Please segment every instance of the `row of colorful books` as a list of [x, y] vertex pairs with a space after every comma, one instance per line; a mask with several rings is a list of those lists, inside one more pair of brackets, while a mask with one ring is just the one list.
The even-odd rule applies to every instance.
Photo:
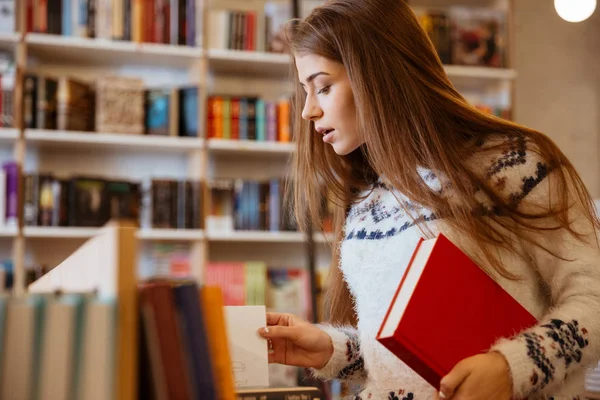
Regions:
[[287, 97], [275, 101], [252, 97], [224, 96], [214, 95], [208, 97], [207, 112], [207, 138], [285, 142], [292, 142], [290, 101]]
[[49, 0], [41, 2], [37, 0], [25, 0], [25, 31], [67, 36], [166, 44], [194, 46], [200, 46], [202, 42], [202, 21], [201, 4], [195, 0], [121, 0], [117, 1], [107, 0]]

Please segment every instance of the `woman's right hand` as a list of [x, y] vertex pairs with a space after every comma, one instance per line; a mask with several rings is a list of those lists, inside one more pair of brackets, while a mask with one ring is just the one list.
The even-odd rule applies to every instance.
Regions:
[[267, 313], [267, 327], [259, 329], [259, 334], [263, 337], [271, 341], [271, 349], [269, 353], [269, 363], [276, 363], [300, 367], [307, 367], [319, 369], [325, 366], [333, 354], [333, 344], [329, 335], [318, 327], [298, 317], [291, 314], [279, 313]]

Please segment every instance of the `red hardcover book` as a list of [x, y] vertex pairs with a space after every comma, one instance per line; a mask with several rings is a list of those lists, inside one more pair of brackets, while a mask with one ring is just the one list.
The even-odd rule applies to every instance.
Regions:
[[438, 389], [441, 379], [462, 359], [487, 351], [496, 340], [502, 337], [509, 337], [537, 323], [536, 319], [496, 282], [445, 236], [441, 234], [436, 238], [419, 242], [378, 332], [377, 340], [434, 387]]

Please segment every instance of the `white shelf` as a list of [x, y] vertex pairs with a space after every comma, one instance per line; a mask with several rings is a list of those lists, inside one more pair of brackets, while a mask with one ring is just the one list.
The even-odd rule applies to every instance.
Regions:
[[288, 75], [290, 70], [290, 55], [286, 54], [249, 51], [210, 49], [208, 51], [209, 66], [212, 71], [218, 73], [227, 73], [247, 76], [249, 75], [275, 77], [284, 77]]
[[13, 128], [0, 128], [0, 144], [5, 144], [14, 142], [18, 137], [19, 133], [17, 129]]
[[16, 45], [19, 41], [20, 37], [18, 33], [0, 33], [0, 49], [5, 50], [14, 50], [14, 49]]
[[331, 233], [314, 233], [313, 238], [314, 242], [319, 243], [328, 244], [332, 243], [333, 239], [333, 234]]
[[49, 238], [72, 239], [86, 239], [98, 234], [101, 228], [68, 227], [49, 227], [27, 226], [23, 228], [23, 235], [28, 238]]
[[200, 240], [204, 239], [204, 234], [203, 230], [185, 229], [142, 229], [138, 231], [137, 238], [144, 240], [187, 241], [193, 241]]
[[15, 237], [17, 234], [17, 228], [15, 227], [4, 226], [0, 226], [0, 237], [7, 238]]
[[233, 152], [259, 154], [291, 154], [295, 149], [295, 143], [285, 143], [269, 141], [237, 140], [211, 139], [207, 140], [208, 149], [214, 153], [229, 153]]
[[68, 147], [73, 148], [103, 148], [111, 150], [116, 150], [125, 147], [129, 150], [136, 151], [140, 151], [157, 150], [161, 152], [171, 152], [188, 153], [202, 148], [204, 144], [204, 140], [200, 138], [144, 135], [109, 133], [83, 132], [47, 130], [37, 130], [33, 129], [25, 131], [25, 137], [28, 142], [39, 146], [51, 148], [56, 147], [63, 149]]
[[201, 59], [203, 53], [201, 48], [187, 46], [145, 43], [139, 43], [128, 41], [115, 41], [102, 39], [84, 38], [55, 35], [30, 33], [26, 35], [25, 40], [27, 44], [29, 54], [51, 60], [65, 61], [96, 65], [133, 65], [138, 64], [184, 68]]
[[[85, 239], [90, 238], [99, 233], [102, 228], [70, 227], [44, 227], [28, 226], [24, 228], [24, 236], [28, 238], [48, 238], [71, 239]], [[202, 240], [204, 235], [202, 230], [165, 229], [139, 229], [137, 236], [140, 240], [154, 240], [177, 241], [189, 241]]]
[[460, 87], [464, 87], [468, 86], [473, 87], [478, 87], [488, 85], [495, 85], [499, 83], [514, 81], [517, 77], [517, 72], [512, 69], [499, 68], [453, 65], [445, 65], [444, 68], [448, 76], [455, 86]]
[[233, 231], [229, 232], [207, 232], [208, 241], [223, 242], [257, 242], [290, 243], [300, 243], [305, 241], [305, 238], [303, 234], [299, 232], [281, 232], [259, 231]]
[[516, 71], [512, 69], [498, 68], [455, 65], [445, 65], [444, 68], [449, 77], [460, 77], [481, 79], [502, 80], [512, 80], [516, 79], [517, 75]]

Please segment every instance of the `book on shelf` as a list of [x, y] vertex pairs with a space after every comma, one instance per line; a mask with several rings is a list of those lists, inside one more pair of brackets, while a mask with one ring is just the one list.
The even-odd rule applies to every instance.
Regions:
[[[202, 10], [201, 3], [194, 0], [86, 0], [48, 0], [36, 5], [34, 1], [27, 1], [25, 11], [25, 31], [48, 34], [60, 35], [68, 37], [93, 38], [105, 40], [134, 41], [140, 43], [155, 43], [172, 45], [201, 46], [202, 40]], [[1, 0], [8, 4], [11, 0]]]
[[480, 66], [500, 68], [506, 67], [506, 45], [507, 41], [506, 24], [506, 11], [487, 7], [476, 7], [452, 6], [445, 8], [428, 8], [415, 6], [413, 9], [422, 26], [429, 36], [433, 45], [439, 56], [442, 63], [452, 65]]
[[207, 138], [235, 140], [247, 140], [261, 142], [274, 142], [287, 143], [293, 140], [290, 128], [290, 100], [286, 98], [275, 100], [267, 100], [256, 97], [252, 97], [217, 95], [212, 95], [208, 97], [207, 110]]
[[[24, 128], [34, 129], [125, 134], [138, 134], [194, 137], [198, 137], [198, 87], [191, 85], [172, 86], [164, 88], [146, 88], [142, 79], [126, 77], [102, 76], [89, 80], [80, 79], [69, 76], [53, 76], [28, 73], [23, 78], [24, 94], [23, 98]], [[4, 96], [8, 105], [8, 96]]]
[[282, 53], [288, 51], [281, 36], [284, 24], [292, 18], [291, 2], [284, 2], [266, 1], [263, 10], [254, 9], [250, 10], [222, 9], [213, 8], [209, 10], [208, 25], [209, 40], [208, 47], [212, 49], [219, 49]]
[[[221, 288], [214, 286], [198, 285], [194, 279], [156, 278], [139, 280], [135, 274], [137, 250], [134, 226], [110, 223], [57, 266], [28, 286], [28, 293], [20, 296], [0, 296], [0, 342], [4, 351], [0, 352], [0, 379], [3, 398], [37, 398], [40, 393], [51, 393], [63, 398], [73, 395], [82, 400], [95, 399], [102, 400], [142, 398], [218, 399], [231, 400], [240, 398], [281, 399], [321, 399], [320, 391], [310, 387], [268, 388], [268, 372], [267, 341], [256, 333], [266, 322], [265, 306], [239, 307], [224, 307]], [[248, 384], [257, 383], [259, 387], [243, 387], [246, 379]]]
[[[96, 227], [102, 226], [110, 219], [137, 221], [142, 228], [191, 229], [200, 229], [202, 225], [202, 182], [193, 180], [157, 179], [147, 179], [141, 182], [90, 176], [57, 177], [50, 173], [25, 173], [21, 183], [13, 183], [12, 175], [17, 172], [9, 168], [7, 163], [7, 193], [16, 192], [17, 185], [23, 185], [23, 204], [24, 226], [51, 226]], [[7, 221], [12, 221], [17, 212], [11, 209], [9, 215], [7, 207]]]
[[280, 178], [275, 178], [265, 181], [242, 179], [224, 180], [226, 179], [213, 180], [208, 183], [210, 195], [210, 211], [206, 221], [207, 229], [214, 231], [227, 232], [235, 230], [255, 230], [276, 232], [281, 231], [297, 231], [297, 225], [295, 219], [283, 203], [285, 182]]
[[12, 128], [16, 126], [14, 118], [15, 108], [14, 102], [15, 82], [15, 65], [13, 55], [11, 54], [0, 51], [0, 128]]
[[378, 331], [377, 340], [434, 387], [438, 387], [442, 378], [462, 359], [484, 352], [499, 338], [512, 336], [536, 323], [536, 318], [532, 315], [457, 246], [441, 233], [436, 238], [419, 241]]
[[0, 0], [0, 33], [7, 34], [15, 33], [16, 29], [17, 15], [17, 0]]

